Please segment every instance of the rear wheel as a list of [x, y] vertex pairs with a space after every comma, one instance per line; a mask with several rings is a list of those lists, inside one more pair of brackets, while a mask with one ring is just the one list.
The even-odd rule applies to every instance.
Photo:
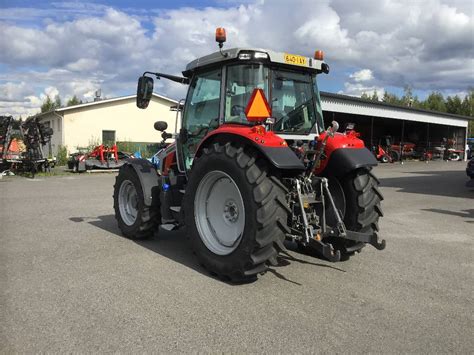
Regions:
[[400, 160], [400, 153], [394, 150], [392, 150], [389, 152], [392, 162], [396, 162]]
[[186, 191], [184, 206], [185, 221], [192, 248], [201, 264], [212, 273], [225, 280], [239, 282], [255, 279], [256, 275], [267, 270], [268, 263], [276, 260], [278, 244], [283, 242], [289, 212], [286, 205], [284, 186], [275, 178], [270, 175], [263, 159], [256, 161], [256, 155], [241, 148], [236, 148], [229, 143], [222, 145], [216, 143], [204, 150], [202, 155], [194, 161]]
[[115, 217], [118, 223], [119, 228], [125, 236], [131, 239], [140, 239], [152, 236], [158, 224], [158, 209], [151, 206], [146, 206], [144, 202], [144, 196], [142, 187], [138, 176], [134, 168], [128, 165], [124, 165], [120, 170], [114, 186], [114, 203]]
[[[373, 233], [379, 231], [378, 222], [379, 218], [383, 216], [381, 205], [383, 197], [378, 187], [379, 183], [377, 179], [370, 170], [364, 169], [359, 169], [348, 174], [341, 178], [330, 178], [329, 183], [339, 187], [331, 189], [337, 208], [341, 211], [346, 229], [358, 232], [369, 233]], [[340, 238], [333, 238], [331, 241], [335, 248], [341, 250], [341, 255], [343, 260], [348, 258], [363, 247], [364, 244]], [[342, 190], [343, 194], [339, 193], [334, 194], [333, 191], [339, 191]]]
[[453, 161], [457, 161], [461, 160], [460, 155], [459, 153], [453, 152], [449, 154], [449, 160]]

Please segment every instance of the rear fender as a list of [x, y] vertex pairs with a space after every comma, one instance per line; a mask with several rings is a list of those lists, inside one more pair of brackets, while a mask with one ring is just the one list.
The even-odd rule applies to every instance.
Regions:
[[196, 153], [196, 157], [200, 156], [204, 148], [215, 142], [223, 142], [221, 143], [233, 142], [239, 147], [250, 146], [262, 154], [272, 166], [287, 173], [296, 174], [305, 170], [303, 163], [288, 146], [285, 140], [270, 131], [258, 132], [254, 127], [243, 125], [227, 124], [221, 126], [206, 136], [200, 144]]
[[341, 148], [333, 151], [325, 168], [322, 172], [323, 175], [331, 175], [341, 177], [354, 170], [361, 168], [370, 168], [378, 165], [377, 161], [372, 153], [365, 147], [363, 148]]
[[134, 169], [138, 176], [140, 181], [144, 196], [144, 202], [146, 206], [159, 205], [160, 178], [153, 164], [145, 159], [127, 159], [127, 161], [122, 168], [122, 169], [128, 166], [130, 166]]
[[[314, 173], [317, 175], [331, 175], [342, 176], [353, 170], [364, 167], [372, 167], [377, 165], [377, 161], [374, 156], [365, 146], [363, 141], [358, 138], [358, 134], [351, 132], [348, 133], [337, 133], [332, 137], [328, 138], [324, 154], [324, 159], [321, 160], [319, 166], [315, 167]], [[325, 137], [326, 133], [324, 132], [318, 137], [319, 145]]]

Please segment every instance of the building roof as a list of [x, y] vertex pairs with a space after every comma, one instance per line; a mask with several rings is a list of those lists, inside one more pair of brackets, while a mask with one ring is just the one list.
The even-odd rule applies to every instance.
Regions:
[[352, 96], [320, 91], [321, 97], [332, 98], [356, 102], [377, 106], [396, 109], [399, 110], [404, 110], [408, 112], [418, 112], [426, 114], [435, 115], [445, 117], [450, 117], [458, 119], [467, 120], [474, 120], [474, 117], [460, 115], [443, 112], [423, 109], [409, 107], [386, 103], [381, 101], [374, 101]]
[[[40, 117], [47, 114], [54, 112], [63, 112], [75, 109], [87, 107], [100, 105], [108, 103], [117, 102], [136, 98], [136, 94], [133, 95], [123, 96], [91, 102], [84, 103], [76, 105], [64, 107], [50, 111], [38, 114], [36, 117]], [[178, 101], [159, 94], [153, 93], [153, 97], [168, 101], [171, 103], [176, 104], [178, 103]]]

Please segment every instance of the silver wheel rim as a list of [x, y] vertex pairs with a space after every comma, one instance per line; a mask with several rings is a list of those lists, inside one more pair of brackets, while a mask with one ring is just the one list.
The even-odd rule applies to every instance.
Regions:
[[238, 246], [242, 238], [245, 225], [245, 212], [243, 200], [239, 189], [234, 180], [227, 174], [221, 171], [211, 171], [205, 175], [200, 182], [196, 192], [194, 203], [194, 211], [195, 221], [200, 238], [208, 249], [215, 254], [220, 255], [227, 255], [233, 252]]
[[132, 182], [128, 180], [124, 180], [121, 185], [119, 191], [119, 208], [121, 217], [123, 221], [126, 225], [130, 226], [134, 224], [137, 218], [138, 210], [138, 198], [135, 186]]

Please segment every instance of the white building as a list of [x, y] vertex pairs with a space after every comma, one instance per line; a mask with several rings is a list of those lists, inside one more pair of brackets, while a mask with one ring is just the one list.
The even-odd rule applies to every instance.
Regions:
[[136, 95], [121, 97], [66, 107], [47, 112], [39, 115], [40, 121], [50, 126], [54, 132], [51, 141], [52, 154], [56, 155], [60, 146], [65, 146], [70, 154], [78, 149], [111, 141], [140, 142], [157, 142], [161, 140], [161, 134], [153, 128], [154, 122], [159, 120], [168, 122], [169, 132], [174, 132], [176, 112], [170, 110], [170, 106], [177, 106], [177, 101], [154, 93], [147, 109], [143, 110], [136, 107]]

